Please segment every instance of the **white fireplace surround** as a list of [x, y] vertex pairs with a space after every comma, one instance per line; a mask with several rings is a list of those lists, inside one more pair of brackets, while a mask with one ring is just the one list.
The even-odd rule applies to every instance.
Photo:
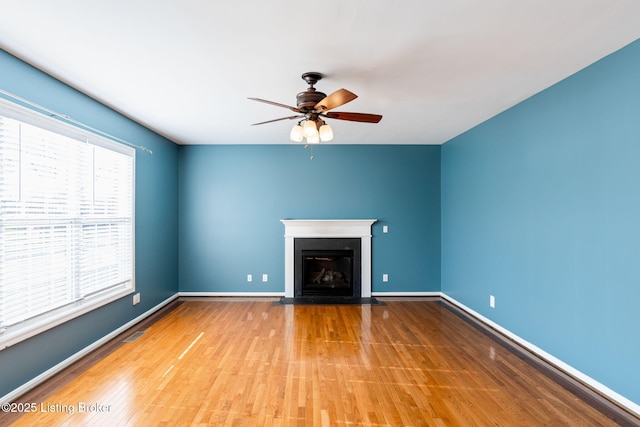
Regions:
[[371, 251], [371, 226], [377, 219], [308, 220], [292, 219], [285, 219], [281, 220], [285, 227], [285, 297], [291, 298], [295, 297], [294, 286], [294, 238], [361, 238], [361, 297], [366, 298], [371, 297], [372, 277], [371, 272], [372, 268]]

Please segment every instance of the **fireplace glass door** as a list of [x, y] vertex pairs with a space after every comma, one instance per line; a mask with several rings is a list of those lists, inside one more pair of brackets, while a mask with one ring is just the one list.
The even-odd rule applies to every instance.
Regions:
[[336, 296], [341, 296], [357, 297], [361, 296], [361, 241], [357, 238], [295, 238], [294, 243], [294, 275], [295, 297]]
[[303, 261], [302, 265], [303, 287], [303, 295], [324, 295], [347, 296], [353, 295], [353, 250], [311, 250], [302, 252]]

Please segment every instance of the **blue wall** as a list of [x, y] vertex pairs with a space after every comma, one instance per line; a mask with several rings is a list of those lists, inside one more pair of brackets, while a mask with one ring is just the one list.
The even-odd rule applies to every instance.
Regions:
[[[442, 291], [457, 300], [635, 402], [640, 402], [640, 342], [638, 338], [640, 285], [640, 40], [632, 44], [445, 144], [442, 148]], [[496, 309], [489, 308], [489, 294], [496, 296]]]
[[153, 151], [153, 156], [139, 149], [136, 154], [136, 291], [141, 293], [141, 303], [134, 307], [129, 296], [59, 326], [47, 332], [0, 351], [0, 397], [6, 394], [168, 298], [177, 292], [178, 276], [177, 261], [178, 236], [178, 149], [176, 145], [17, 59], [0, 49], [0, 88], [21, 97], [71, 117], [76, 120], [138, 145], [146, 146]]
[[[203, 292], [284, 292], [284, 227], [280, 219], [350, 219], [367, 218], [378, 219], [373, 228], [373, 276], [372, 291], [377, 292], [440, 291], [440, 146], [391, 146], [323, 145], [314, 147], [314, 160], [309, 159], [310, 153], [299, 144], [286, 145], [208, 146], [180, 146], [180, 230], [179, 273], [180, 291]], [[383, 273], [389, 274], [389, 283], [382, 283]], [[262, 274], [270, 275], [267, 284], [261, 281]], [[389, 226], [389, 233], [382, 234], [382, 225]], [[247, 283], [246, 274], [253, 274], [253, 282]]]

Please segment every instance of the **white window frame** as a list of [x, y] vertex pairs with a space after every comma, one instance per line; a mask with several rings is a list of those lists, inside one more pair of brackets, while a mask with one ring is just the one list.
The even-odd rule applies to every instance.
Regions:
[[[122, 283], [96, 293], [88, 293], [69, 303], [36, 316], [21, 321], [17, 323], [3, 326], [0, 319], [0, 351], [5, 348], [36, 335], [135, 292], [135, 178], [136, 150], [133, 148], [71, 125], [60, 120], [37, 112], [0, 98], [0, 115], [19, 121], [98, 148], [105, 149], [124, 155], [131, 158], [131, 184], [130, 192], [131, 196], [130, 225], [131, 229], [127, 231], [131, 239], [130, 246], [131, 250], [130, 259], [130, 277]], [[2, 267], [0, 264], [0, 298], [3, 298], [2, 291]], [[3, 214], [0, 210], [0, 227], [2, 227]], [[129, 227], [127, 220], [125, 230]], [[125, 269], [125, 277], [129, 274]], [[78, 285], [67, 285], [71, 287]]]

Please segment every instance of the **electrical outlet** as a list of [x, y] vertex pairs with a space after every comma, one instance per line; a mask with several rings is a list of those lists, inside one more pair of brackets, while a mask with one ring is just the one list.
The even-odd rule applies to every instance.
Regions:
[[140, 293], [137, 293], [133, 295], [133, 305], [136, 305], [140, 303]]
[[383, 282], [388, 282], [389, 278], [388, 279], [388, 274], [383, 274], [382, 279]]
[[490, 295], [489, 302], [489, 304], [491, 308], [495, 308], [495, 297], [492, 295]]
[[252, 282], [252, 274], [247, 274], [247, 282]]
[[385, 225], [383, 227], [383, 233], [388, 233], [388, 227], [389, 226]]
[[268, 274], [263, 274], [262, 277], [262, 281], [264, 282], [268, 282]]

